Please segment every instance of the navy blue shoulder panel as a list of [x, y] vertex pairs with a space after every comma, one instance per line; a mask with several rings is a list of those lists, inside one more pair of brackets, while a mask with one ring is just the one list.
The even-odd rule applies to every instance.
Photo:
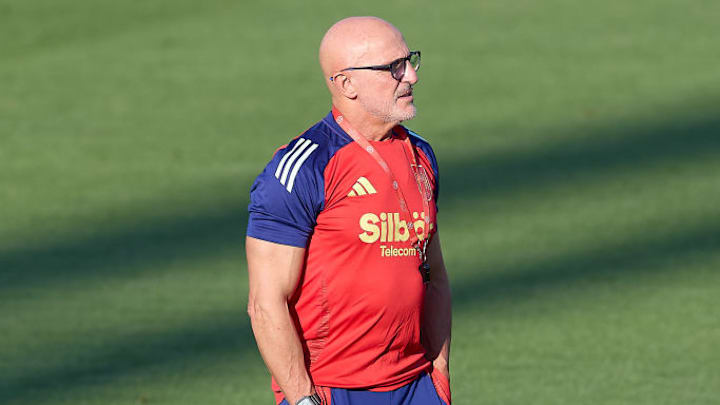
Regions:
[[436, 157], [432, 148], [429, 143], [423, 138], [416, 133], [404, 127], [410, 136], [411, 143], [417, 148], [421, 150], [429, 159], [431, 163], [434, 174], [435, 181], [434, 196], [436, 204], [437, 205], [439, 194], [439, 169]]
[[247, 235], [256, 238], [276, 243], [300, 247], [306, 246], [316, 224], [317, 215], [323, 210], [325, 201], [324, 188], [324, 170], [333, 155], [341, 148], [351, 141], [342, 131], [338, 134], [332, 124], [337, 125], [332, 118], [332, 113], [324, 118], [285, 146], [279, 149], [255, 181], [250, 191], [249, 218]]

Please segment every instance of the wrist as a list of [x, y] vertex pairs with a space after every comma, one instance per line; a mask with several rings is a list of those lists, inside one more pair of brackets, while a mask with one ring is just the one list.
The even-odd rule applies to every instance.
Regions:
[[313, 393], [312, 395], [306, 396], [303, 397], [298, 400], [295, 405], [322, 405], [322, 401], [317, 393]]
[[285, 397], [286, 402], [290, 405], [294, 405], [298, 404], [301, 400], [312, 395], [317, 394], [313, 383], [311, 379], [307, 376], [302, 382], [296, 385], [292, 384], [279, 384]]

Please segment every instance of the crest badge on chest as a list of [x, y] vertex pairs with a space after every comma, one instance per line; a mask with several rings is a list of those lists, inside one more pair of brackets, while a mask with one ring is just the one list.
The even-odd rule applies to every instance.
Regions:
[[427, 201], [431, 201], [433, 196], [432, 187], [429, 177], [425, 169], [422, 165], [411, 164], [412, 170], [419, 188], [420, 193]]

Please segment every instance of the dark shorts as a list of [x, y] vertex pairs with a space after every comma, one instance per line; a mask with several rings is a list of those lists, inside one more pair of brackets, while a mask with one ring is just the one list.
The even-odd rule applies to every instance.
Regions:
[[[442, 399], [429, 374], [423, 372], [417, 379], [406, 385], [394, 390], [385, 392], [381, 392], [353, 389], [330, 388], [330, 401], [327, 405], [449, 405]], [[280, 405], [288, 405], [287, 401], [283, 400]]]

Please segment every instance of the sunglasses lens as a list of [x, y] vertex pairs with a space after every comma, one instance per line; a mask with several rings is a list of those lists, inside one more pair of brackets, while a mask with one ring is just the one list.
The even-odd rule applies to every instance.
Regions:
[[404, 59], [399, 59], [401, 60], [394, 61], [391, 66], [391, 73], [393, 77], [394, 78], [399, 81], [403, 78], [405, 71], [406, 64], [406, 60]]
[[391, 66], [391, 74], [396, 80], [401, 81], [405, 74], [406, 70], [407, 62], [409, 62], [412, 68], [416, 71], [420, 68], [420, 51], [411, 52], [411, 53], [408, 57], [393, 62]]
[[420, 52], [418, 52], [420, 51], [414, 52], [410, 55], [409, 60], [410, 64], [415, 71], [419, 70], [420, 64]]

